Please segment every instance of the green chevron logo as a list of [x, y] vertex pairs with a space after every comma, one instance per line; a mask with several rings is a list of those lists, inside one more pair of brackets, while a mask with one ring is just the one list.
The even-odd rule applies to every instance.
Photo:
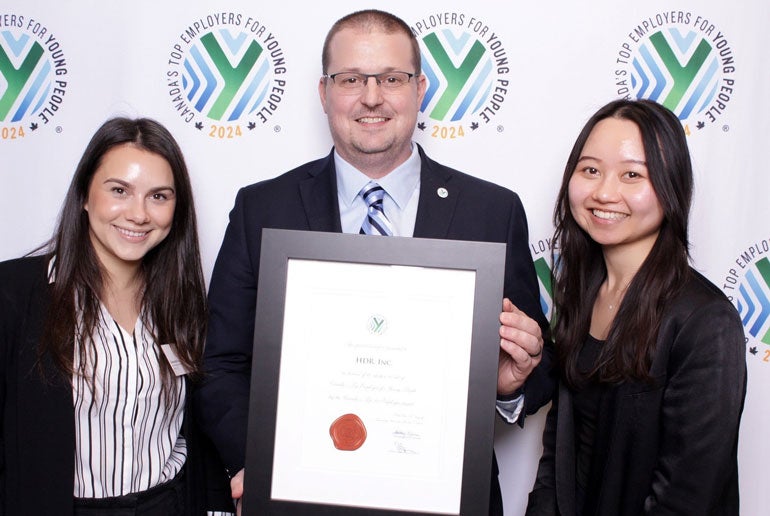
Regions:
[[[458, 67], [455, 66], [445, 48], [441, 43], [436, 33], [430, 33], [422, 39], [428, 54], [432, 57], [438, 71], [446, 82], [444, 89], [436, 101], [429, 115], [433, 120], [444, 120], [453, 104], [457, 101], [461, 91], [467, 83], [481, 62], [485, 54], [485, 47], [477, 40], [472, 42], [471, 47]], [[425, 106], [431, 105], [430, 99], [426, 99]]]
[[0, 125], [0, 139], [9, 140], [22, 138], [46, 124], [57, 114], [64, 101], [67, 85], [67, 61], [58, 38], [50, 29], [34, 19], [21, 15], [5, 15], [3, 28], [0, 32]]
[[500, 33], [476, 16], [467, 13], [455, 12], [439, 16], [429, 14], [413, 23], [411, 27], [421, 46], [422, 70], [427, 80], [426, 94], [420, 107], [420, 115], [417, 128], [422, 131], [428, 131], [432, 138], [454, 139], [463, 137], [490, 123], [503, 108], [508, 92], [510, 68], [507, 51]]
[[759, 350], [755, 344], [763, 344], [761, 358], [766, 362], [770, 362], [770, 258], [770, 240], [766, 239], [751, 244], [740, 253], [735, 260], [736, 267], [730, 269], [723, 282], [722, 289], [735, 306], [742, 320], [749, 345], [749, 352], [759, 356]]
[[241, 137], [263, 124], [280, 108], [287, 83], [285, 76], [287, 71], [285, 56], [276, 36], [254, 17], [235, 13], [215, 13], [190, 24], [169, 53], [169, 68], [166, 74], [168, 93], [173, 107], [183, 119], [212, 138], [225, 139]]
[[540, 293], [540, 300], [541, 308], [546, 317], [550, 320], [553, 314], [553, 297], [552, 274], [552, 266], [550, 262], [550, 257], [542, 256], [533, 260], [536, 273], [539, 281]]
[[374, 314], [368, 318], [367, 327], [370, 334], [376, 335], [380, 335], [384, 334], [387, 328], [387, 320], [383, 316], [378, 314]]
[[[19, 68], [15, 67], [5, 49], [0, 45], [0, 72], [6, 81], [7, 85], [5, 90], [0, 98], [0, 121], [5, 121], [14, 104], [16, 103], [25, 85], [29, 83], [33, 73], [43, 56], [43, 48], [38, 42], [34, 42], [29, 50]], [[13, 119], [19, 119], [20, 113], [16, 112]]]
[[662, 32], [658, 32], [650, 36], [650, 42], [667, 70], [672, 82], [672, 87], [661, 103], [673, 111], [677, 108], [708, 58], [712, 51], [711, 45], [704, 39], [700, 40], [693, 54], [686, 63], [681, 63], [675, 52], [671, 47]]
[[234, 67], [213, 33], [207, 33], [199, 41], [210, 58], [223, 83], [223, 87], [219, 95], [213, 100], [213, 104], [207, 114], [209, 118], [220, 121], [232, 103], [238, 91], [246, 80], [263, 51], [262, 47], [254, 40], [248, 42], [248, 47], [238, 63]]
[[617, 95], [624, 98], [647, 99], [658, 102], [672, 110], [682, 120], [687, 134], [705, 128], [707, 124], [716, 122], [728, 107], [734, 93], [736, 69], [735, 58], [729, 39], [711, 22], [701, 16], [686, 11], [671, 11], [650, 16], [630, 31], [617, 52], [614, 76]]

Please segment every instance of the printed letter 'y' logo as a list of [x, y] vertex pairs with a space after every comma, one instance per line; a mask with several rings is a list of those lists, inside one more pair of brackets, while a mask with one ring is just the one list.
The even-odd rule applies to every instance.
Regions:
[[263, 50], [256, 41], [252, 41], [238, 65], [232, 68], [227, 57], [213, 34], [209, 33], [201, 37], [201, 42], [205, 48], [224, 81], [224, 87], [216, 101], [213, 105], [207, 116], [215, 120], [220, 120], [257, 61]]
[[435, 33], [431, 33], [425, 37], [423, 41], [440, 69], [447, 83], [446, 89], [432, 111], [429, 116], [436, 120], [443, 120], [465, 84], [471, 76], [484, 55], [485, 49], [479, 41], [475, 41], [459, 68], [455, 67]]
[[0, 121], [4, 121], [19, 95], [29, 80], [43, 54], [43, 48], [38, 42], [34, 42], [27, 55], [19, 68], [15, 68], [2, 45], [0, 45], [0, 72], [7, 82], [7, 88], [0, 100]]
[[684, 95], [707, 58], [711, 51], [711, 47], [705, 39], [701, 41], [686, 66], [682, 66], [671, 48], [662, 33], [658, 32], [650, 36], [650, 41], [655, 48], [657, 52], [670, 74], [673, 80], [673, 87], [664, 101], [663, 105], [675, 112]]

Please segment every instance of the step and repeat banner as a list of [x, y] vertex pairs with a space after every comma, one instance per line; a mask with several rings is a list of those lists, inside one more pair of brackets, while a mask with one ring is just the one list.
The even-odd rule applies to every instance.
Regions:
[[[651, 98], [676, 111], [687, 133], [695, 167], [696, 187], [691, 233], [693, 263], [731, 298], [744, 320], [749, 381], [739, 451], [743, 515], [766, 515], [770, 493], [763, 485], [770, 472], [770, 414], [765, 393], [770, 387], [770, 208], [767, 200], [770, 183], [765, 152], [770, 145], [770, 59], [770, 8], [761, 0], [648, 1], [630, 4], [606, 0], [583, 2], [406, 1], [370, 2], [339, 0], [331, 3], [224, 1], [121, 2], [4, 0], [0, 14], [0, 260], [23, 255], [49, 239], [68, 183], [90, 136], [103, 121], [115, 115], [152, 117], [166, 125], [180, 142], [190, 168], [196, 197], [205, 274], [209, 276], [238, 187], [274, 176], [328, 152], [332, 143], [317, 93], [322, 42], [332, 22], [351, 11], [371, 7], [387, 9], [407, 21], [420, 41], [429, 87], [414, 136], [434, 159], [519, 192], [529, 216], [531, 254], [540, 276], [543, 310], [551, 314], [549, 275], [553, 205], [568, 152], [585, 120], [600, 106], [615, 98]], [[507, 515], [522, 515], [536, 469], [545, 409], [520, 428], [498, 424], [496, 438]]]

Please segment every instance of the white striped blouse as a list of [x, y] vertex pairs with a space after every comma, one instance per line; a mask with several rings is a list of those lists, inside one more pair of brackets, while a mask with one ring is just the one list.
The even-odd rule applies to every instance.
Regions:
[[183, 377], [175, 377], [172, 396], [162, 397], [160, 361], [166, 360], [149, 331], [143, 326], [140, 318], [130, 333], [115, 322], [102, 303], [100, 323], [94, 330], [93, 344], [84, 358], [75, 349], [74, 363], [76, 372], [82, 360], [87, 360], [86, 370], [94, 375], [94, 392], [88, 387], [87, 379], [74, 375], [73, 391], [76, 439], [74, 496], [82, 498], [105, 498], [143, 491], [172, 479], [181, 469], [187, 456], [186, 443], [180, 433], [182, 425], [186, 392]]

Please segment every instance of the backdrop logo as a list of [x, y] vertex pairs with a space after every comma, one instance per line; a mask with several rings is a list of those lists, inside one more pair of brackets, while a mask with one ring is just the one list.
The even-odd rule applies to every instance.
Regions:
[[722, 288], [736, 307], [741, 317], [747, 337], [748, 350], [753, 355], [760, 358], [765, 362], [770, 363], [770, 258], [770, 240], [766, 239], [749, 246], [735, 260], [736, 266], [727, 272]]
[[529, 244], [533, 258], [535, 269], [539, 282], [541, 308], [547, 319], [551, 321], [553, 314], [553, 299], [552, 274], [551, 252], [553, 248], [553, 243], [552, 238], [548, 237]]
[[0, 13], [0, 139], [6, 140], [23, 138], [40, 127], [40, 123], [47, 124], [56, 116], [63, 102], [67, 86], [67, 65], [64, 53], [58, 40], [50, 29], [35, 19], [24, 15]]
[[510, 67], [505, 47], [498, 34], [483, 21], [463, 13], [447, 12], [428, 16], [410, 26], [420, 42], [423, 72], [427, 78], [427, 90], [420, 109], [421, 113], [417, 128], [423, 131], [428, 129], [433, 138], [452, 139], [465, 136], [469, 129], [475, 132], [480, 126], [490, 123], [503, 106], [508, 92]]
[[287, 71], [283, 50], [275, 35], [258, 19], [238, 13], [223, 12], [209, 15], [194, 22], [183, 31], [170, 51], [166, 76], [168, 94], [173, 108], [183, 120], [214, 138], [236, 138], [268, 121], [280, 107], [286, 87], [285, 75]]
[[645, 19], [629, 33], [619, 50], [616, 58], [615, 81], [618, 96], [630, 99], [649, 99], [660, 103], [672, 110], [684, 122], [686, 133], [690, 134], [690, 121], [700, 130], [707, 124], [715, 122], [727, 108], [733, 94], [735, 69], [733, 52], [727, 37], [710, 21], [699, 15], [684, 11], [668, 11]]

